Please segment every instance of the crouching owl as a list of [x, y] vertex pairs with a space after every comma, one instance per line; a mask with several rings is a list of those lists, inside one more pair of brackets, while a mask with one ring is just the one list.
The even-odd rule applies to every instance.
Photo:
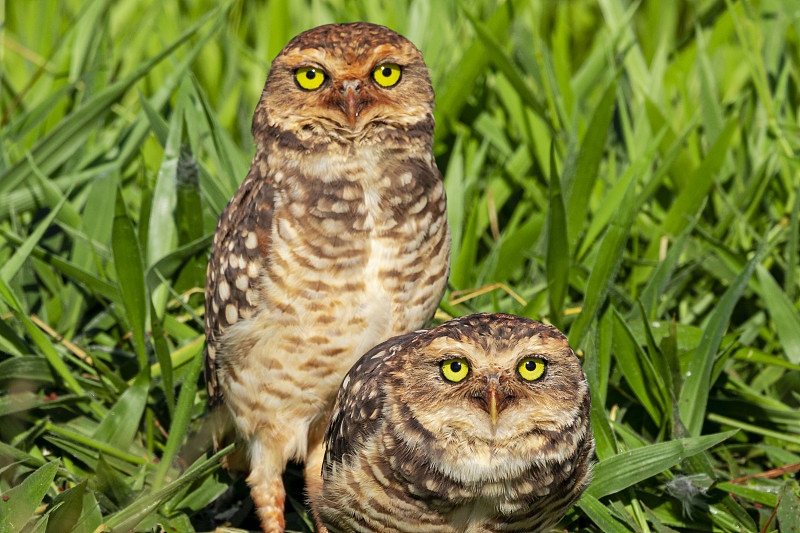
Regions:
[[251, 128], [258, 146], [249, 173], [219, 219], [207, 271], [205, 328], [207, 337], [206, 376], [211, 407], [225, 403], [247, 445], [252, 469], [248, 480], [265, 532], [284, 531], [282, 472], [290, 458], [305, 463], [306, 489], [312, 498], [321, 486], [322, 440], [339, 384], [352, 364], [371, 347], [395, 335], [421, 328], [433, 315], [446, 285], [450, 251], [444, 188], [432, 152], [434, 94], [422, 55], [410, 41], [385, 27], [364, 23], [319, 26], [293, 38], [273, 61]]
[[322, 489], [311, 502], [328, 532], [541, 532], [554, 525], [577, 500], [590, 481], [590, 466], [594, 445], [590, 424], [590, 398], [587, 380], [564, 335], [552, 327], [527, 319], [505, 314], [478, 314], [455, 319], [431, 329], [404, 334], [378, 345], [362, 357], [344, 378], [326, 434]]

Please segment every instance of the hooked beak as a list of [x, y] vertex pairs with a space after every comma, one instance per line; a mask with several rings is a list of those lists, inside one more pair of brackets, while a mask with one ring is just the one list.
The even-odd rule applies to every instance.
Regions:
[[495, 387], [491, 387], [489, 391], [489, 411], [493, 426], [496, 425], [498, 420], [497, 401], [497, 391]]
[[340, 105], [345, 114], [350, 126], [354, 127], [359, 114], [363, 106], [363, 101], [361, 95], [361, 82], [358, 80], [347, 80], [343, 82], [341, 90], [341, 100]]
[[497, 376], [490, 376], [486, 386], [479, 396], [480, 402], [490, 416], [493, 425], [497, 424], [499, 414], [509, 403], [512, 397], [499, 387], [499, 380]]

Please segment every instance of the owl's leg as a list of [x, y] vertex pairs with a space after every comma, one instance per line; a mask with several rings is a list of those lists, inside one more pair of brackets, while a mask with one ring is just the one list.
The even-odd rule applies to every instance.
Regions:
[[285, 492], [282, 479], [282, 474], [285, 466], [283, 458], [272, 449], [265, 447], [261, 441], [256, 438], [250, 442], [251, 466], [251, 472], [247, 479], [248, 484], [251, 488], [251, 494], [261, 521], [262, 528], [265, 533], [283, 533], [285, 528], [284, 510]]
[[310, 505], [315, 521], [316, 529], [318, 533], [327, 533], [327, 529], [321, 524], [317, 510], [315, 508], [314, 503], [318, 501], [318, 497], [322, 491], [323, 483], [321, 473], [325, 449], [323, 439], [329, 416], [323, 416], [316, 423], [312, 425], [309, 432], [307, 448], [307, 454], [304, 465], [304, 477], [305, 481], [307, 498]]

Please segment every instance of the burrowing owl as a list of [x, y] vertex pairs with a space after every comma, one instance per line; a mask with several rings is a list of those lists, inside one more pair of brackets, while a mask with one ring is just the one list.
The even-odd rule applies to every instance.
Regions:
[[590, 397], [586, 378], [564, 335], [554, 328], [525, 318], [501, 314], [478, 314], [452, 320], [432, 329], [404, 334], [375, 347], [360, 359], [344, 378], [325, 438], [326, 450], [323, 471], [323, 488], [311, 502], [329, 532], [540, 532], [556, 523], [579, 497], [590, 481], [590, 464], [594, 446], [590, 423]]
[[339, 384], [350, 366], [367, 350], [392, 336], [422, 327], [432, 316], [446, 285], [450, 246], [443, 184], [431, 150], [434, 125], [432, 88], [422, 56], [411, 42], [385, 27], [363, 23], [323, 25], [294, 37], [274, 60], [252, 123], [257, 150], [248, 175], [220, 218], [214, 238], [206, 285], [207, 384], [211, 406], [225, 400], [241, 435], [247, 439], [251, 461], [250, 486], [265, 531], [283, 531], [284, 488], [280, 477], [289, 459], [304, 461], [307, 489], [311, 497], [321, 486], [322, 440]]

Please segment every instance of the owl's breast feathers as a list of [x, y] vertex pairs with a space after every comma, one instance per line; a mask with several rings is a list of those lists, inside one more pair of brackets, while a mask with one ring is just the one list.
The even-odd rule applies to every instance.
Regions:
[[[300, 380], [292, 386], [312, 396], [318, 388], [320, 397], [309, 402], [326, 401], [353, 360], [384, 339], [420, 327], [432, 316], [445, 285], [449, 261], [449, 243], [444, 186], [430, 151], [430, 137], [412, 135], [401, 142], [385, 127], [383, 133], [360, 143], [330, 141], [322, 147], [295, 141], [295, 134], [277, 135], [273, 130], [261, 143], [249, 174], [221, 217], [215, 238], [207, 278], [207, 380], [211, 405], [218, 401], [220, 367], [235, 381], [237, 373], [251, 369], [262, 373], [257, 391], [239, 393], [242, 400], [268, 402], [289, 394], [287, 373]], [[236, 323], [236, 343], [227, 343], [226, 329]], [[252, 319], [252, 335], [244, 333], [242, 320]], [[257, 364], [248, 354], [257, 352], [263, 362]], [[291, 358], [291, 365], [279, 369], [286, 357]], [[277, 362], [266, 367], [266, 357]], [[238, 412], [236, 400], [228, 405]], [[222, 350], [223, 364], [215, 356]]]

